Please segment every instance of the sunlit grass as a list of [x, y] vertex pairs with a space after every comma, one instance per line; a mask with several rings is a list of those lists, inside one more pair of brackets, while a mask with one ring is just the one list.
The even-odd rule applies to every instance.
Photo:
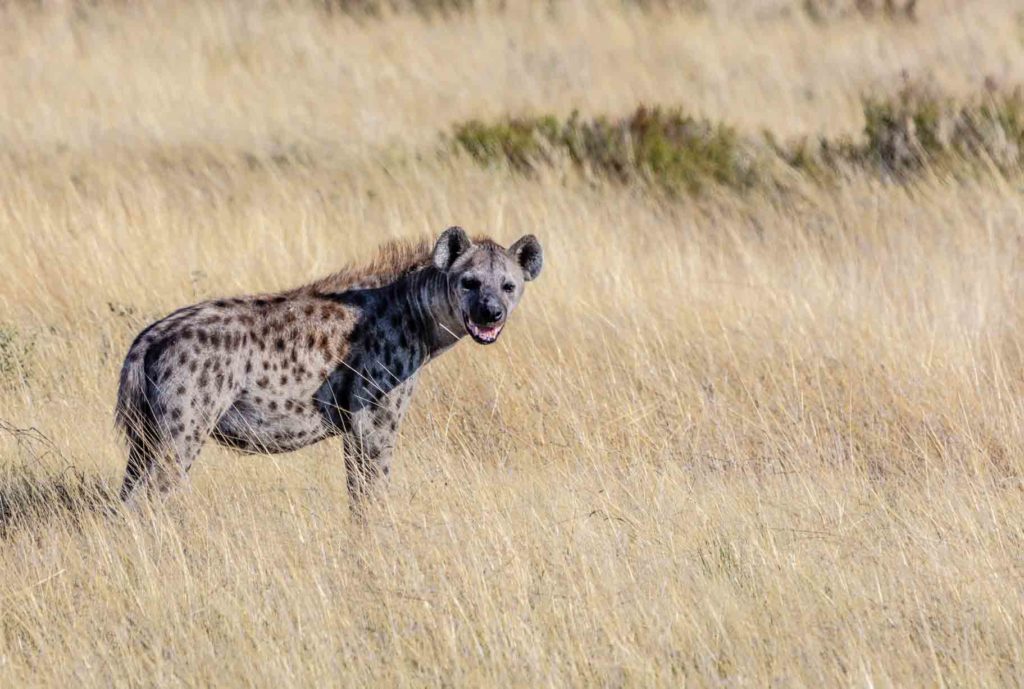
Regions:
[[[60, 8], [24, 14], [0, 74], [0, 333], [0, 430], [0, 686], [317, 686], [988, 686], [1021, 684], [1024, 647], [1024, 528], [1020, 241], [1024, 202], [1017, 179], [954, 180], [929, 173], [902, 187], [856, 172], [827, 187], [807, 183], [781, 205], [777, 199], [713, 188], [698, 199], [657, 200], [641, 186], [605, 183], [556, 166], [528, 177], [435, 156], [438, 136], [457, 121], [519, 110], [629, 112], [641, 101], [673, 100], [752, 132], [768, 125], [781, 135], [860, 130], [861, 86], [893, 86], [943, 38], [937, 78], [953, 97], [977, 86], [976, 71], [1024, 62], [998, 3], [976, 3], [968, 26], [955, 6], [921, 12], [918, 24], [811, 25], [803, 19], [717, 19], [569, 4], [562, 19], [519, 7], [432, 23], [404, 15], [368, 23], [310, 13], [297, 4], [271, 11], [192, 3], [87, 12], [88, 20], [70, 20]], [[545, 243], [546, 267], [494, 348], [464, 343], [427, 368], [401, 436], [389, 493], [362, 528], [349, 519], [340, 443], [329, 441], [290, 456], [244, 457], [210, 447], [199, 457], [190, 489], [138, 516], [107, 510], [126, 459], [111, 422], [118, 369], [130, 340], [150, 319], [202, 298], [291, 287], [370, 255], [385, 238], [433, 235], [453, 222], [508, 242], [530, 231]], [[821, 49], [815, 65], [798, 56], [809, 45]]]

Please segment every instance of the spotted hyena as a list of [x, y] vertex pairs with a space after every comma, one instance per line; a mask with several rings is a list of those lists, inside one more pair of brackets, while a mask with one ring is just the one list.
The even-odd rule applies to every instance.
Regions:
[[120, 497], [132, 502], [153, 488], [165, 493], [185, 476], [207, 438], [248, 453], [290, 452], [334, 435], [342, 435], [351, 505], [357, 507], [378, 478], [388, 474], [397, 428], [407, 407], [419, 369], [467, 335], [480, 344], [494, 343], [522, 295], [525, 283], [539, 276], [543, 260], [542, 247], [533, 235], [524, 236], [507, 249], [488, 239], [470, 239], [460, 227], [445, 230], [434, 244], [397, 243], [384, 246], [373, 263], [360, 269], [350, 268], [306, 286], [280, 294], [217, 300], [186, 307], [150, 325], [135, 338], [121, 370], [116, 417], [128, 440], [129, 456]]

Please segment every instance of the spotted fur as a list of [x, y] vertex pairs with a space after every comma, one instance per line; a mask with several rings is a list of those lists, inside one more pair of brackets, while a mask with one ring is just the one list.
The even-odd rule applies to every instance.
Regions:
[[247, 453], [277, 453], [295, 450], [331, 436], [342, 435], [350, 497], [355, 508], [389, 470], [395, 439], [421, 367], [469, 334], [479, 343], [493, 343], [522, 294], [525, 282], [539, 275], [543, 259], [540, 244], [529, 234], [507, 249], [487, 239], [472, 240], [455, 226], [443, 232], [435, 244], [387, 244], [369, 266], [348, 269], [303, 287], [279, 294], [209, 301], [180, 309], [143, 330], [131, 346], [121, 371], [116, 418], [128, 441], [129, 457], [120, 496], [131, 503], [148, 490], [168, 491], [186, 475], [207, 438]]

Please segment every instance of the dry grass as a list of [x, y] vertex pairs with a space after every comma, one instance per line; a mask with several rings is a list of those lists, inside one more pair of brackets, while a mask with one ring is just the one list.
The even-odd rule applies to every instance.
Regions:
[[[438, 134], [457, 120], [529, 109], [629, 112], [639, 101], [677, 103], [752, 131], [767, 126], [784, 137], [860, 129], [860, 94], [928, 66], [948, 93], [974, 91], [983, 75], [1024, 74], [1019, 28], [1007, 2], [928, 3], [916, 24], [854, 20], [818, 26], [800, 16], [731, 15], [713, 2], [707, 15], [645, 14], [606, 4], [564, 3], [556, 18], [520, 6], [432, 23], [403, 15], [365, 24], [292, 6], [198, 3], [76, 9], [6, 7], [0, 44], [0, 392], [0, 686], [421, 686], [991, 686], [1024, 684], [1024, 353], [1021, 349], [1024, 201], [1019, 181], [924, 178], [905, 188], [854, 175], [836, 188], [810, 187], [785, 202], [721, 192], [665, 205], [632, 188], [594, 185], [558, 168], [531, 180], [432, 156]], [[291, 286], [364, 255], [386, 237], [431, 234], [456, 221], [509, 242], [528, 230], [542, 237], [549, 261], [500, 345], [484, 349], [466, 343], [428, 368], [402, 434], [392, 490], [363, 529], [349, 522], [339, 444], [331, 441], [293, 455], [249, 459], [209, 448], [194, 469], [193, 489], [144, 517], [106, 516], [104, 491], [117, 482], [125, 460], [110, 423], [117, 370], [131, 337], [149, 319], [197, 298]]]

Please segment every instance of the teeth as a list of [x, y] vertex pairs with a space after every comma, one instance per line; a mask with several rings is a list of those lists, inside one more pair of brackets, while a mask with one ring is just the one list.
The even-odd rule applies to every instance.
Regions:
[[467, 321], [467, 327], [470, 333], [475, 337], [485, 342], [492, 342], [496, 339], [502, 328], [502, 325], [490, 327], [480, 327], [468, 320]]

